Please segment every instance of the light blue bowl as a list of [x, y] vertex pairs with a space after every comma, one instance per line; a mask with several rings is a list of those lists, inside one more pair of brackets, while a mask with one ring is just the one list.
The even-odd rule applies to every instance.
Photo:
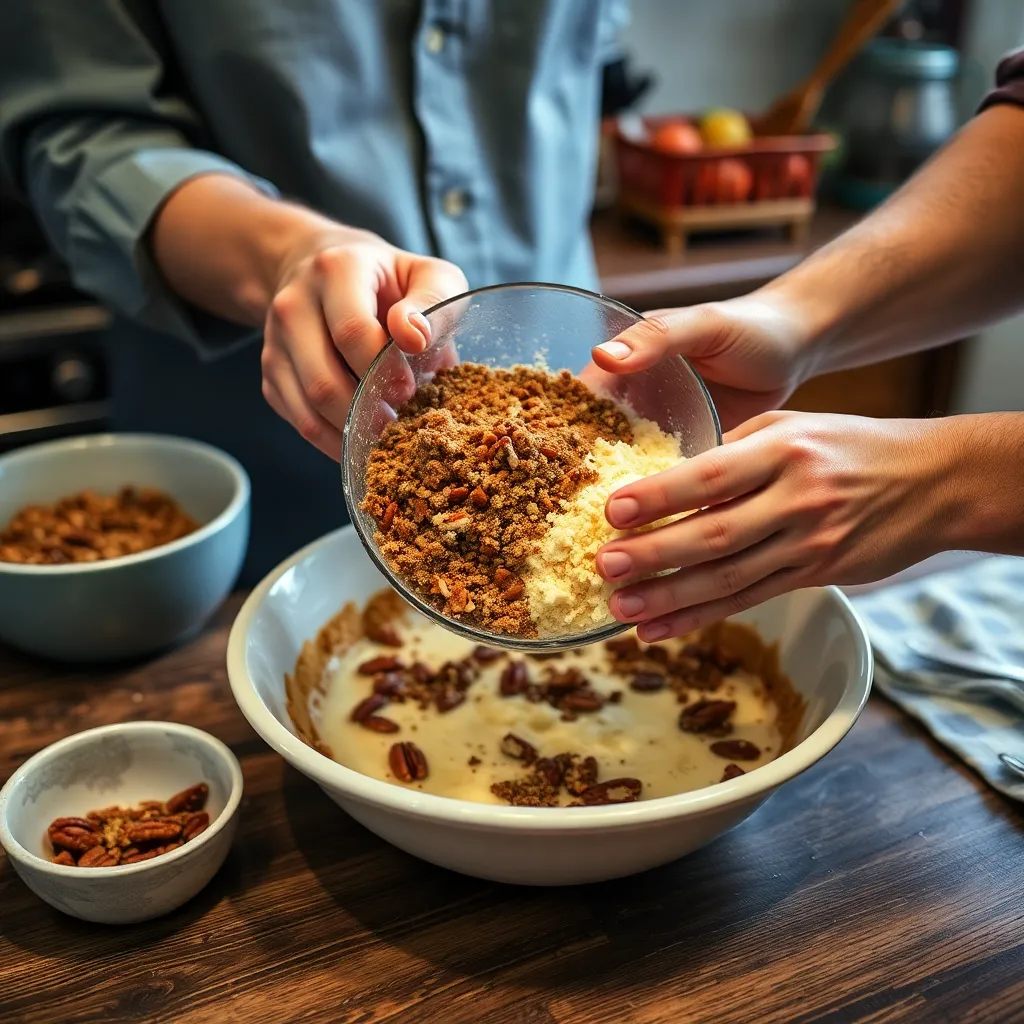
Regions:
[[85, 489], [108, 495], [127, 485], [158, 488], [172, 496], [202, 526], [196, 532], [175, 542], [134, 555], [92, 563], [39, 566], [0, 562], [0, 640], [32, 653], [62, 661], [102, 661], [136, 657], [173, 645], [198, 630], [220, 605], [237, 579], [248, 543], [250, 488], [249, 478], [237, 460], [211, 446], [190, 440], [156, 435], [108, 434], [54, 441], [31, 446], [0, 457], [0, 525], [6, 524], [25, 505], [52, 502]]

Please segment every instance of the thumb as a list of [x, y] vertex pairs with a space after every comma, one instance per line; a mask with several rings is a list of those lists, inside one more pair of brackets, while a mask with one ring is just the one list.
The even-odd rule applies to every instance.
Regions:
[[431, 342], [430, 324], [422, 312], [445, 300], [466, 291], [469, 287], [464, 273], [454, 264], [435, 258], [415, 257], [407, 268], [404, 296], [392, 305], [387, 315], [387, 326], [389, 334], [403, 351], [413, 354], [423, 351]]
[[735, 323], [726, 315], [710, 304], [686, 308], [656, 310], [615, 338], [596, 346], [592, 352], [594, 362], [604, 370], [614, 373], [632, 373], [644, 370], [670, 355], [681, 355], [693, 360], [706, 358], [722, 350], [735, 332]]

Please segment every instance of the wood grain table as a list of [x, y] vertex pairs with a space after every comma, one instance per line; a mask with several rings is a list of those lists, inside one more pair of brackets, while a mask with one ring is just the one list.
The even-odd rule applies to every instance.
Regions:
[[1024, 810], [991, 791], [881, 698], [873, 698], [853, 731], [831, 755], [780, 791], [744, 824], [705, 850], [643, 876], [581, 888], [534, 890], [484, 883], [429, 866], [390, 847], [345, 816], [317, 787], [269, 750], [248, 727], [231, 698], [224, 665], [227, 633], [242, 596], [236, 594], [202, 637], [154, 661], [114, 668], [69, 671], [0, 649], [0, 780], [40, 747], [78, 730], [127, 719], [169, 719], [202, 727], [228, 743], [242, 762], [245, 784], [240, 835], [222, 871], [191, 903], [161, 920], [133, 927], [93, 926], [66, 917], [34, 898], [0, 854], [0, 1020], [5, 1024], [276, 1022], [492, 1024], [763, 1024], [826, 1021], [1007, 1024], [1024, 1020]]

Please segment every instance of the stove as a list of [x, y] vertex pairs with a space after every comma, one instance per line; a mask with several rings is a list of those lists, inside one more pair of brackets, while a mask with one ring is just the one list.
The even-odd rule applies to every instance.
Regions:
[[66, 267], [51, 250], [28, 208], [0, 192], [0, 347], [0, 451], [54, 437], [105, 430], [110, 412], [106, 341], [110, 318], [107, 311], [73, 287]]

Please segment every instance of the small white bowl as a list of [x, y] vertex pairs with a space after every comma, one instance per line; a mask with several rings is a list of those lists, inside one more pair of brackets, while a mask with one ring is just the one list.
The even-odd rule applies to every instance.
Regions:
[[[0, 792], [0, 841], [18, 875], [41, 900], [72, 916], [97, 923], [128, 924], [155, 918], [184, 904], [205, 886], [224, 862], [237, 828], [237, 813], [242, 793], [242, 773], [237, 759], [221, 741], [193, 727], [165, 722], [129, 722], [95, 728], [68, 737], [41, 750], [16, 770]], [[166, 799], [199, 781], [209, 784], [209, 828], [176, 850], [141, 863], [105, 868], [85, 868], [53, 864], [46, 832], [54, 817], [77, 816], [111, 805], [131, 806], [150, 799]]]
[[286, 708], [285, 674], [292, 672], [302, 644], [348, 601], [363, 603], [386, 582], [364, 552], [351, 525], [324, 537], [292, 556], [255, 588], [236, 618], [228, 644], [228, 671], [234, 697], [246, 718], [263, 739], [361, 824], [396, 846], [433, 863], [480, 878], [528, 885], [562, 885], [608, 880], [667, 863], [708, 843], [745, 819], [777, 789], [824, 757], [853, 726], [869, 693], [873, 665], [871, 649], [863, 628], [847, 599], [835, 588], [803, 590], [777, 598], [736, 617], [779, 646], [782, 667], [807, 702], [796, 746], [775, 760], [730, 781], [679, 795], [610, 806], [575, 808], [522, 808], [475, 803], [428, 794], [365, 776], [315, 751], [297, 737]]

